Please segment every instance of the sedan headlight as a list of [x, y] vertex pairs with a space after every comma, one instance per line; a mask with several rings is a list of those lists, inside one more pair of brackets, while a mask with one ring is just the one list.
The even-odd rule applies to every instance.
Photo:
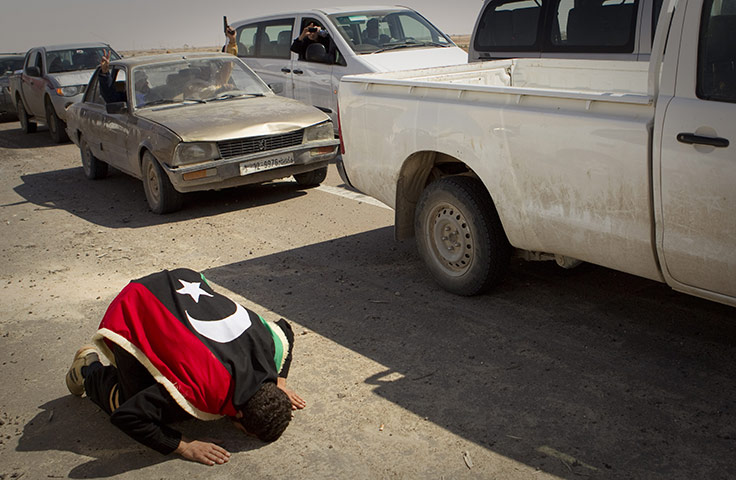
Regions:
[[327, 140], [334, 139], [334, 132], [333, 125], [331, 121], [327, 121], [316, 125], [312, 126], [305, 129], [304, 140], [305, 143], [310, 141]]
[[199, 163], [219, 158], [219, 152], [216, 143], [198, 142], [196, 143], [181, 143], [177, 146], [174, 154], [173, 163], [174, 166], [178, 166]]
[[86, 85], [75, 85], [62, 87], [56, 89], [56, 93], [61, 96], [68, 97], [75, 96], [84, 92]]

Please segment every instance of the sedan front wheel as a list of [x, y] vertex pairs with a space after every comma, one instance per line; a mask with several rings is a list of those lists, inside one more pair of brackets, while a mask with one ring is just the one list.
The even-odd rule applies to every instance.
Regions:
[[142, 161], [142, 173], [144, 190], [150, 208], [154, 213], [163, 214], [173, 212], [181, 208], [183, 201], [183, 194], [175, 190], [168, 177], [157, 161], [150, 152], [145, 152]]

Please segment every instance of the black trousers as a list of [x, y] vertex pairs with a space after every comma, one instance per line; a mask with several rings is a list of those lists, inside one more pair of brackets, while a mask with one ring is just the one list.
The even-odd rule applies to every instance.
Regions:
[[109, 415], [128, 399], [132, 396], [155, 383], [154, 379], [138, 360], [119, 346], [113, 345], [112, 349], [117, 367], [113, 366], [103, 366], [100, 362], [88, 367], [85, 373], [85, 390], [88, 398], [101, 408]]

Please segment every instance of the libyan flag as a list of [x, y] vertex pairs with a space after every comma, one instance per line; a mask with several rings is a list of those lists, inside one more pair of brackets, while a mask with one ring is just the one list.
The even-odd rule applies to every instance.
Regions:
[[116, 344], [134, 356], [168, 392], [181, 407], [196, 418], [210, 420], [225, 416], [234, 416], [260, 387], [264, 382], [276, 382], [278, 373], [288, 352], [288, 342], [280, 327], [265, 321], [260, 316], [222, 295], [214, 292], [202, 274], [188, 269], [177, 269], [170, 271], [166, 270], [130, 282], [110, 304], [94, 338], [96, 344], [114, 365], [115, 360], [111, 350], [112, 344]]

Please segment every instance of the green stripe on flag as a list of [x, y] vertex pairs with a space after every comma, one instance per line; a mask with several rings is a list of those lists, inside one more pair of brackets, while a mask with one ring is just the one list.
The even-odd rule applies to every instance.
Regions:
[[281, 366], [281, 362], [283, 358], [283, 351], [284, 347], [282, 343], [280, 338], [274, 332], [269, 324], [259, 314], [258, 316], [261, 321], [268, 329], [274, 341], [275, 348], [274, 361], [277, 371], [279, 371]]

